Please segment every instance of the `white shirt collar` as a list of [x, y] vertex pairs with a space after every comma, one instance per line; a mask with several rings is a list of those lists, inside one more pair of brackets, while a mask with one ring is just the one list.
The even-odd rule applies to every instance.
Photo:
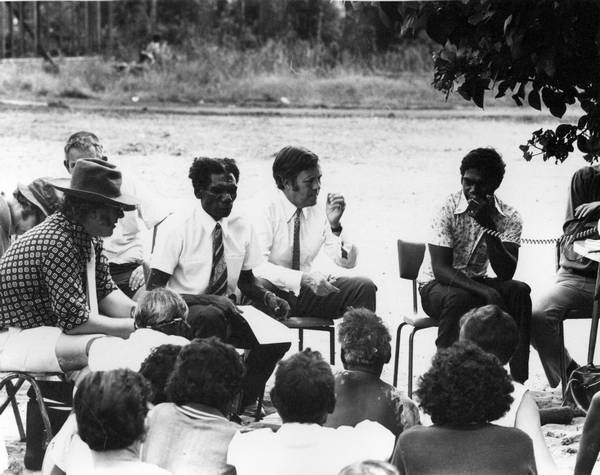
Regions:
[[[293, 220], [296, 212], [298, 208], [292, 203], [289, 200], [285, 194], [282, 190], [278, 190], [279, 195], [281, 204], [283, 208], [283, 213], [286, 218], [286, 222], [290, 223], [289, 222]], [[301, 209], [301, 213], [306, 219], [307, 207]]]
[[220, 224], [224, 235], [228, 235], [228, 218], [226, 217], [216, 221], [205, 211], [201, 204], [200, 200], [198, 200], [197, 207], [198, 214], [200, 222], [211, 234], [215, 227], [217, 222]]
[[[459, 196], [459, 200], [454, 212], [454, 214], [462, 214], [466, 212], [468, 207], [468, 201], [461, 189]], [[496, 210], [500, 215], [505, 216], [501, 208], [500, 203], [496, 195], [493, 195], [494, 199], [494, 206]]]

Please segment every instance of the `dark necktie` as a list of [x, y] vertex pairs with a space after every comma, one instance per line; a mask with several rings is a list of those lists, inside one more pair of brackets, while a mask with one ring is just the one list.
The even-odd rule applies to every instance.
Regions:
[[227, 288], [227, 268], [224, 256], [224, 251], [222, 231], [221, 225], [217, 223], [212, 233], [213, 241], [213, 257], [211, 273], [207, 294], [218, 295], [225, 295]]
[[295, 214], [294, 221], [294, 235], [293, 239], [292, 260], [292, 270], [300, 270], [300, 220], [302, 211], [301, 208], [298, 208]]

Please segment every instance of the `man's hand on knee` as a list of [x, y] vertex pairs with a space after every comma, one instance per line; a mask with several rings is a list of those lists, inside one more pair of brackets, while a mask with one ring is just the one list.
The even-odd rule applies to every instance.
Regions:
[[280, 321], [284, 321], [289, 314], [290, 308], [288, 302], [283, 299], [278, 297], [274, 292], [266, 291], [264, 298], [264, 303], [268, 311], [269, 315]]
[[340, 290], [331, 283], [335, 278], [323, 274], [317, 271], [318, 272], [305, 273], [302, 275], [301, 282], [301, 286], [305, 286], [318, 296], [326, 296], [331, 294], [340, 292]]

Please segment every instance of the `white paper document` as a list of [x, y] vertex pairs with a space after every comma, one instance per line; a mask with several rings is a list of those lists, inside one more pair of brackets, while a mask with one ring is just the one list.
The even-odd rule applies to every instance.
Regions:
[[246, 321], [250, 327], [259, 344], [270, 344], [292, 342], [294, 338], [294, 332], [286, 326], [263, 312], [252, 306], [248, 305], [237, 306], [243, 311], [242, 316]]

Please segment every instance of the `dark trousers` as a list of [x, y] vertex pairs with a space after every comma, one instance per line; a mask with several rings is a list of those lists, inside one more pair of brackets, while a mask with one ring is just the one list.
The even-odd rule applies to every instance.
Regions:
[[[318, 296], [306, 287], [301, 287], [298, 297], [290, 292], [282, 290], [266, 279], [257, 278], [261, 286], [276, 293], [281, 298], [285, 299], [291, 306], [291, 316], [297, 317], [336, 318], [341, 317], [348, 307], [364, 307], [374, 312], [376, 308], [376, 295], [377, 287], [370, 279], [362, 277], [338, 277], [332, 284], [341, 291], [325, 296]], [[264, 311], [264, 303], [255, 301], [255, 306]]]
[[291, 343], [286, 343], [263, 345], [258, 344], [248, 324], [241, 318], [226, 314], [216, 307], [198, 302], [194, 295], [181, 295], [189, 306], [188, 322], [191, 328], [191, 338], [206, 338], [215, 336], [237, 347], [250, 350], [245, 360], [246, 374], [242, 386], [243, 393], [242, 408], [255, 401], [263, 393], [266, 383], [277, 363], [285, 354], [289, 350]]
[[118, 287], [131, 299], [135, 293], [137, 289], [131, 289], [129, 285], [130, 277], [134, 270], [138, 268], [141, 265], [138, 263], [131, 263], [121, 264], [109, 263], [110, 273], [113, 280]]
[[[487, 304], [483, 298], [464, 289], [439, 283], [436, 279], [422, 287], [420, 291], [423, 311], [439, 324], [436, 346], [440, 348], [448, 347], [458, 340], [460, 319], [465, 313], [473, 308]], [[477, 281], [497, 290], [504, 301], [503, 309], [513, 317], [519, 329], [519, 342], [517, 348], [510, 361], [511, 374], [516, 381], [523, 382], [528, 378], [528, 369], [530, 334], [532, 306], [530, 295], [530, 287], [525, 283], [514, 280], [503, 281], [495, 278], [484, 278]]]

